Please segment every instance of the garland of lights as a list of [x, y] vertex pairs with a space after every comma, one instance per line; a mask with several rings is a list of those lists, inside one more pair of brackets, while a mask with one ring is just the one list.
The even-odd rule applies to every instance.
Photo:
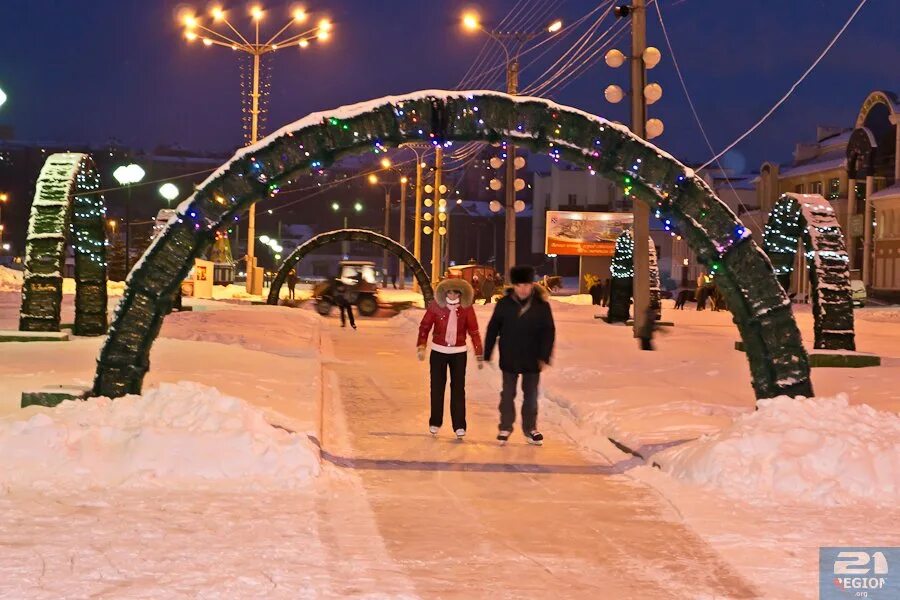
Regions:
[[267, 301], [271, 305], [277, 305], [279, 301], [280, 291], [290, 271], [309, 253], [323, 246], [334, 243], [347, 241], [371, 243], [387, 250], [399, 258], [411, 270], [421, 289], [425, 306], [429, 304], [433, 298], [433, 290], [431, 281], [421, 264], [407, 249], [392, 239], [381, 234], [367, 230], [355, 229], [341, 229], [318, 234], [297, 247], [284, 261], [280, 267], [271, 285]]
[[[610, 298], [607, 318], [610, 323], [626, 322], [629, 316], [630, 306], [632, 302], [634, 267], [634, 242], [632, 229], [625, 229], [616, 240], [611, 265]], [[648, 243], [650, 290], [649, 306], [658, 314], [660, 309], [660, 288], [658, 264], [655, 245], [652, 240], [648, 238]]]
[[456, 142], [478, 141], [494, 144], [510, 139], [534, 152], [546, 152], [555, 160], [566, 160], [621, 184], [629, 195], [659, 211], [676, 226], [701, 261], [719, 265], [717, 279], [744, 340], [756, 397], [812, 395], [808, 361], [788, 300], [774, 276], [770, 264], [733, 213], [694, 172], [623, 126], [540, 99], [515, 97], [496, 92], [440, 91], [433, 90], [368, 102], [311, 115], [238, 152], [233, 159], [210, 176], [179, 209], [179, 215], [151, 245], [133, 271], [98, 362], [93, 393], [115, 397], [140, 391], [149, 363], [149, 352], [178, 284], [188, 272], [195, 257], [212, 243], [214, 235], [257, 201], [272, 194], [301, 172], [326, 167], [345, 157], [395, 147], [404, 142], [425, 142], [449, 147]]
[[76, 153], [59, 153], [50, 155], [43, 166], [38, 179], [27, 232], [25, 266], [19, 328], [23, 331], [59, 331], [63, 280], [62, 274], [67, 231], [74, 250], [76, 287], [74, 335], [102, 335], [107, 330], [107, 276], [106, 243], [104, 224], [105, 210], [103, 196], [95, 193], [100, 187], [100, 177], [89, 155]]
[[812, 307], [814, 319], [814, 347], [818, 349], [841, 350], [856, 350], [848, 258], [842, 233], [833, 208], [821, 195], [787, 193], [782, 195], [773, 207], [764, 231], [764, 248], [770, 259], [780, 283], [786, 292], [790, 287], [796, 255], [801, 239], [806, 250], [805, 256], [810, 278]]

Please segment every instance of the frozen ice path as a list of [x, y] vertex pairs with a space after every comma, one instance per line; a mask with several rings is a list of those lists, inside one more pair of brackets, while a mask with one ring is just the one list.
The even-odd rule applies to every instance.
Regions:
[[418, 597], [503, 598], [552, 595], [561, 598], [750, 598], [758, 595], [751, 583], [741, 578], [698, 536], [679, 523], [679, 517], [655, 491], [625, 475], [608, 473], [616, 467], [601, 457], [585, 457], [557, 426], [538, 420], [547, 440], [542, 448], [527, 446], [518, 430], [506, 448], [495, 442], [498, 373], [492, 366], [477, 372], [473, 360], [469, 362], [468, 415], [469, 431], [465, 442], [457, 442], [450, 431], [449, 414], [437, 439], [428, 434], [427, 363], [416, 362], [411, 328], [401, 318], [388, 321], [362, 320], [358, 331], [326, 326], [325, 345], [326, 414], [323, 425], [324, 450], [359, 476], [378, 530], [393, 561], [412, 583]]

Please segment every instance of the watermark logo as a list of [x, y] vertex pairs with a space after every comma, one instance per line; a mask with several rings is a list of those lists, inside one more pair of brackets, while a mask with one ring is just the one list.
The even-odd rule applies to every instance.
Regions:
[[819, 553], [819, 600], [845, 600], [849, 598], [864, 598], [876, 600], [894, 600], [900, 598], [900, 548], [876, 547], [821, 547]]

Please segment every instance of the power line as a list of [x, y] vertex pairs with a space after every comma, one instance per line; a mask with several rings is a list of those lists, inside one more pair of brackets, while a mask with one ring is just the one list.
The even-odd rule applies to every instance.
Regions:
[[[695, 120], [699, 128], [708, 148], [711, 153], [715, 152], [697, 111], [687, 87], [686, 83], [679, 65], [661, 12], [660, 4], [658, 1], [655, 7], [667, 47], [684, 93]], [[721, 172], [725, 175], [727, 183], [738, 203], [745, 209], [745, 213], [753, 222], [756, 227], [760, 229], [760, 225], [740, 198], [732, 184], [731, 179], [725, 171], [718, 157], [715, 157], [715, 161]]]
[[722, 156], [751, 134], [769, 118], [789, 97], [826, 55], [844, 32], [868, 0], [861, 0], [856, 8], [844, 24], [812, 64], [790, 88], [785, 95], [750, 128], [742, 135], [716, 155], [698, 168], [702, 169]]

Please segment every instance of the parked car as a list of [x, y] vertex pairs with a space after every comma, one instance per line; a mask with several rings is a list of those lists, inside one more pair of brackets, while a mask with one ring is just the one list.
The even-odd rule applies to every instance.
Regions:
[[[341, 261], [339, 265], [339, 273], [338, 277], [347, 287], [347, 297], [351, 305], [356, 305], [360, 316], [373, 316], [378, 310], [376, 275], [375, 263], [366, 261]], [[317, 312], [321, 315], [326, 316], [330, 313], [335, 305], [334, 292], [336, 281], [333, 279], [322, 282], [314, 287], [313, 296]]]
[[853, 306], [864, 307], [867, 300], [867, 292], [863, 281], [859, 280], [850, 280], [851, 295], [851, 299]]

